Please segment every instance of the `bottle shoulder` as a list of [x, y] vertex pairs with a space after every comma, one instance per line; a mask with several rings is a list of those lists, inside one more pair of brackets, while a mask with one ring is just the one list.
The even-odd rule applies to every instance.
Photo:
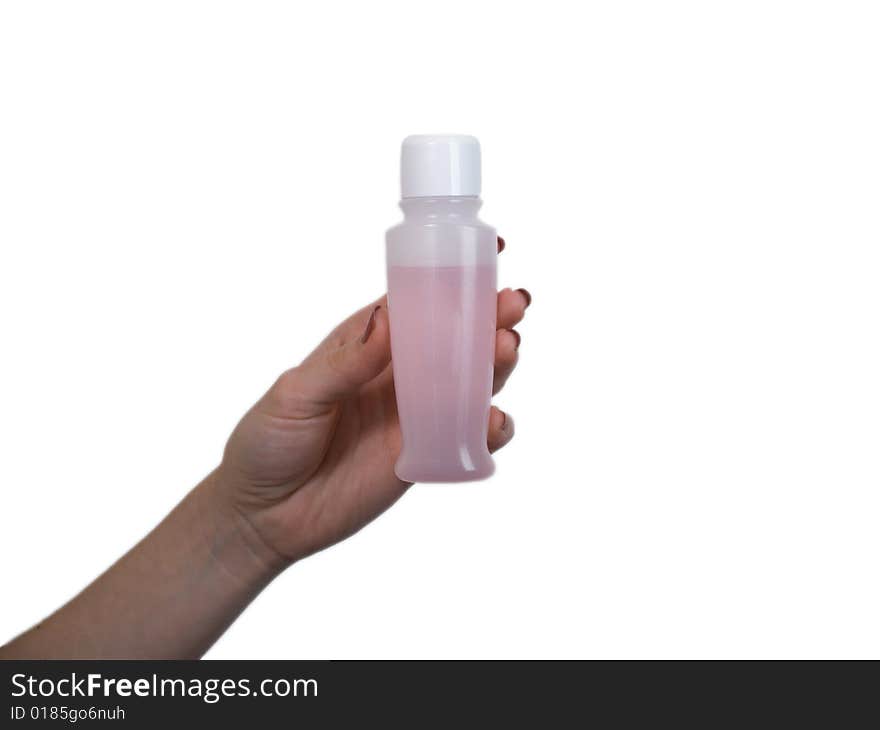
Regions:
[[386, 236], [388, 240], [402, 236], [417, 235], [421, 232], [428, 232], [441, 229], [450, 233], [456, 229], [470, 232], [470, 235], [481, 235], [495, 236], [496, 228], [477, 218], [471, 218], [463, 220], [457, 219], [416, 219], [406, 218], [387, 229]]

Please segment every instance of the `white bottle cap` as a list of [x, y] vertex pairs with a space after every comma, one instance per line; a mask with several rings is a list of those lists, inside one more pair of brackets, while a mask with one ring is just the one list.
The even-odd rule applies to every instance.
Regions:
[[481, 189], [481, 157], [479, 141], [475, 137], [467, 135], [412, 135], [403, 140], [401, 155], [401, 189], [403, 198], [443, 196], [479, 196]]

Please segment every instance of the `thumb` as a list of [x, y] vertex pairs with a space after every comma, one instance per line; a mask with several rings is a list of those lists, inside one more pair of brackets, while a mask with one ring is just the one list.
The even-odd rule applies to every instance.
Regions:
[[298, 369], [298, 380], [305, 395], [317, 402], [335, 402], [353, 394], [357, 389], [379, 375], [391, 360], [390, 341], [390, 329], [387, 309], [379, 305], [372, 308], [361, 330], [352, 328], [355, 334], [340, 342], [327, 341], [308, 357]]

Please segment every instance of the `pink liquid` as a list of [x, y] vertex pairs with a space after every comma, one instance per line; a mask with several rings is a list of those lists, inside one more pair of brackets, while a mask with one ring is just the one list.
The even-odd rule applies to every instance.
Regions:
[[388, 272], [394, 381], [403, 439], [403, 448], [395, 468], [397, 476], [405, 481], [450, 482], [486, 478], [495, 470], [486, 442], [492, 385], [496, 323], [496, 274], [494, 265], [466, 266], [390, 266]]

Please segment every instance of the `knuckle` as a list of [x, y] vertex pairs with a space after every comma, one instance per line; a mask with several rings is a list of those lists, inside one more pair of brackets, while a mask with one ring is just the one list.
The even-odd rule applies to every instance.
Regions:
[[273, 409], [281, 413], [295, 413], [306, 408], [306, 390], [304, 386], [304, 379], [302, 370], [298, 366], [287, 370], [280, 375], [268, 395]]
[[301, 382], [301, 371], [299, 367], [293, 367], [283, 372], [278, 378], [275, 385], [275, 389], [279, 391], [279, 393], [283, 394], [289, 391], [295, 391], [299, 389]]

